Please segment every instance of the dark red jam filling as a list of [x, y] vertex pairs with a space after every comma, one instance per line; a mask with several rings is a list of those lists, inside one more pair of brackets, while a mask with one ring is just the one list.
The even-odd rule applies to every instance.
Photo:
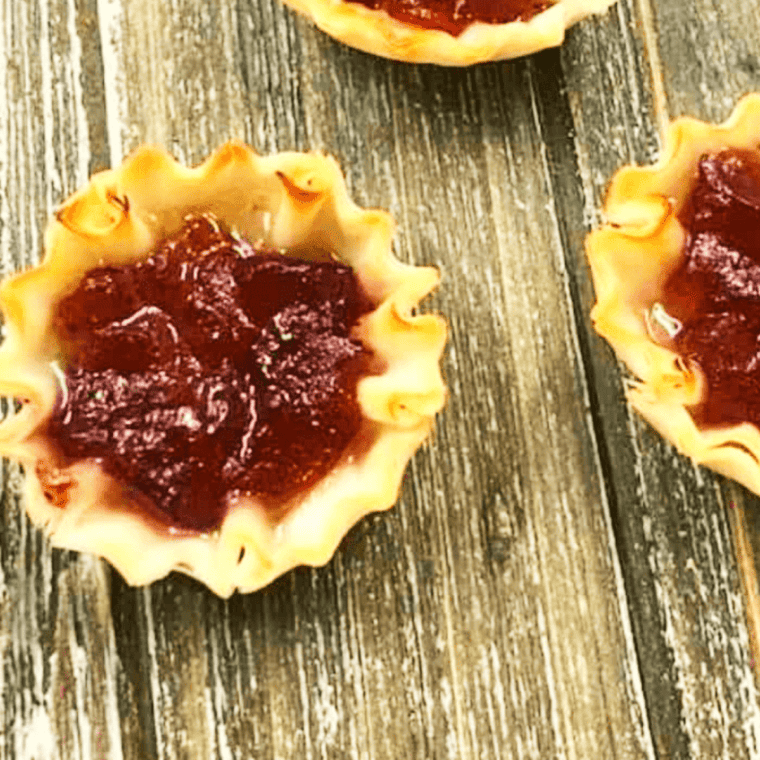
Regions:
[[384, 11], [394, 18], [414, 26], [445, 31], [454, 36], [461, 34], [468, 26], [477, 21], [490, 24], [498, 24], [516, 21], [527, 21], [553, 4], [553, 0], [349, 0], [361, 4], [371, 9]]
[[274, 505], [310, 486], [327, 474], [359, 431], [361, 415], [356, 396], [356, 381], [368, 370], [369, 352], [350, 334], [360, 316], [372, 308], [350, 267], [332, 262], [312, 263], [253, 246], [224, 230], [210, 217], [193, 217], [179, 233], [166, 240], [146, 261], [132, 265], [94, 269], [59, 306], [54, 324], [65, 352], [65, 382], [46, 433], [66, 460], [92, 458], [128, 489], [132, 501], [173, 527], [203, 531], [217, 527], [226, 513], [228, 496], [238, 493], [253, 494]]
[[760, 155], [756, 151], [731, 149], [702, 159], [699, 164], [697, 184], [680, 218], [688, 233], [683, 262], [667, 281], [662, 299], [665, 312], [674, 320], [670, 326], [674, 350], [699, 367], [708, 385], [705, 400], [693, 413], [698, 424], [725, 425], [748, 421], [760, 426]]

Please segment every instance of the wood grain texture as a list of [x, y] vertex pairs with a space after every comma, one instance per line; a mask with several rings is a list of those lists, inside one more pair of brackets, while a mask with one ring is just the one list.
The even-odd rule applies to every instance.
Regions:
[[[753, 757], [758, 751], [759, 729], [756, 687], [746, 668], [752, 661], [727, 511], [728, 500], [720, 490], [721, 478], [693, 467], [618, 403], [622, 390], [596, 337], [589, 334], [589, 354], [595, 379], [599, 429], [608, 446], [605, 459], [621, 558], [626, 577], [654, 739], [661, 757]], [[575, 142], [581, 160], [585, 209], [600, 208], [604, 182], [598, 181], [623, 163], [651, 163], [657, 152], [658, 108], [667, 108], [667, 119], [686, 113], [717, 121], [726, 118], [738, 97], [759, 85], [735, 70], [731, 61], [706, 52], [700, 45], [726, 44], [736, 27], [738, 9], [725, 4], [718, 11], [692, 6], [677, 9], [665, 3], [643, 10], [641, 2], [631, 7], [620, 3], [614, 11], [624, 28], [643, 31], [651, 23], [651, 34], [643, 33], [639, 45], [622, 37], [617, 57], [635, 55], [636, 62], [649, 61], [646, 69], [632, 62], [623, 68], [629, 72], [630, 94], [623, 100], [611, 81], [605, 97], [596, 103], [581, 95], [572, 105], [576, 124], [584, 124]], [[617, 140], [584, 139], [584, 130], [598, 128], [603, 113], [621, 113], [621, 123], [609, 125]], [[704, 77], [707, 68], [723, 70], [720, 89]], [[582, 304], [590, 306], [593, 300], [585, 276], [580, 283]], [[745, 47], [758, 37], [751, 21], [744, 29]], [[659, 80], [665, 100], [657, 102], [652, 80]], [[711, 107], [717, 95], [725, 107], [721, 111]], [[715, 716], [732, 714], [731, 727]], [[654, 53], [647, 47], [655, 38], [659, 47]], [[719, 680], [704, 677], [717, 671], [723, 675]], [[596, 174], [591, 167], [610, 167]], [[564, 52], [573, 55], [572, 43]], [[689, 99], [700, 100], [699, 109]]]
[[52, 550], [22, 514], [19, 467], [4, 463], [0, 563], [0, 759], [72, 758], [266, 758], [577, 759], [754, 758], [760, 751], [760, 712], [728, 504], [740, 505], [751, 542], [759, 535], [756, 498], [685, 462], [629, 412], [622, 399], [621, 369], [587, 322], [593, 298], [582, 241], [598, 218], [606, 181], [621, 164], [654, 160], [666, 118], [681, 113], [724, 119], [739, 94], [758, 87], [757, 26], [750, 0], [678, 3], [622, 0], [606, 15], [575, 27], [562, 50], [462, 71], [400, 65], [352, 51], [331, 41], [274, 0], [0, 0], [0, 169], [0, 259], [4, 273], [38, 260], [44, 224], [57, 203], [95, 172], [143, 142], [163, 143], [182, 161], [197, 162], [229, 137], [244, 139], [261, 152], [320, 149], [337, 156], [357, 203], [389, 209], [399, 225], [394, 248], [400, 259], [441, 267], [445, 283], [425, 307], [445, 312], [452, 332], [444, 363], [451, 396], [433, 437], [411, 463], [397, 507], [359, 523], [326, 568], [296, 570], [257, 594], [221, 601], [189, 579], [174, 575], [146, 589], [132, 589], [99, 560]]

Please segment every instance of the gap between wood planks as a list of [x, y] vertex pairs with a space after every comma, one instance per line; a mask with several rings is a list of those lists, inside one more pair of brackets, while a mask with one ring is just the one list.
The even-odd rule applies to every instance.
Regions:
[[729, 519], [731, 524], [738, 567], [746, 603], [752, 661], [756, 682], [760, 685], [760, 607], [760, 594], [758, 594], [758, 582], [754, 557], [751, 544], [747, 534], [747, 524], [743, 507], [732, 500], [729, 505]]
[[656, 124], [662, 140], [670, 122], [670, 113], [665, 89], [663, 69], [657, 42], [657, 34], [653, 10], [651, 4], [651, 0], [639, 0], [638, 4], [640, 16], [642, 23], [642, 35], [647, 55], [650, 65], [650, 70], [652, 77], [651, 81]]

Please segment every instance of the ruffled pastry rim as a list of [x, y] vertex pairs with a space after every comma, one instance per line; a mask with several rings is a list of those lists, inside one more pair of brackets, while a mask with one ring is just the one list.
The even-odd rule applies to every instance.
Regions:
[[516, 58], [559, 45], [563, 42], [566, 29], [587, 16], [607, 10], [616, 0], [557, 0], [553, 5], [526, 22], [511, 22], [503, 24], [474, 23], [460, 35], [455, 37], [443, 31], [418, 28], [393, 18], [383, 11], [371, 10], [362, 5], [342, 0], [283, 0], [290, 6], [313, 20], [316, 26], [332, 37], [352, 47], [387, 58], [414, 63], [429, 63], [448, 66], [467, 66], [484, 62]]
[[687, 409], [701, 400], [704, 386], [700, 373], [689, 368], [676, 353], [653, 340], [647, 326], [647, 315], [667, 279], [682, 259], [686, 233], [676, 217], [696, 184], [698, 162], [703, 155], [728, 148], [760, 148], [760, 93], [742, 98], [728, 120], [723, 125], [713, 125], [689, 118], [679, 118], [668, 127], [661, 159], [651, 167], [624, 167], [613, 177], [604, 208], [607, 223], [587, 237], [586, 248], [597, 299], [590, 315], [595, 327], [635, 376], [626, 394], [630, 403], [655, 429], [691, 459], [733, 479], [760, 495], [760, 430], [751, 423], [718, 427], [698, 427]]
[[[196, 168], [183, 167], [161, 148], [143, 147], [126, 159], [119, 169], [102, 172], [64, 203], [45, 232], [45, 257], [38, 267], [13, 276], [0, 285], [0, 304], [6, 317], [5, 339], [0, 350], [0, 395], [28, 400], [21, 411], [0, 424], [0, 453], [20, 460], [26, 466], [26, 508], [34, 523], [45, 527], [54, 545], [103, 556], [133, 585], [146, 584], [177, 570], [199, 579], [220, 596], [256, 590], [295, 566], [326, 564], [347, 531], [365, 514], [390, 508], [396, 502], [405, 466], [432, 429], [434, 416], [444, 405], [445, 389], [439, 366], [446, 338], [446, 323], [436, 314], [412, 315], [413, 308], [439, 283], [438, 270], [400, 263], [390, 251], [395, 224], [386, 212], [358, 208], [349, 197], [338, 163], [325, 155], [288, 152], [262, 157], [246, 146], [231, 141]], [[359, 456], [346, 455], [336, 468], [277, 521], [251, 498], [240, 498], [231, 508], [220, 529], [209, 534], [181, 535], [113, 504], [113, 490], [97, 464], [80, 461], [65, 474], [74, 480], [66, 508], [54, 507], [45, 496], [35, 466], [46, 453], [37, 430], [53, 409], [56, 392], [56, 366], [50, 363], [57, 346], [51, 327], [53, 304], [95, 265], [129, 263], [146, 257], [158, 241], [178, 228], [187, 214], [209, 212], [250, 240], [261, 239], [296, 256], [310, 250], [328, 252], [352, 268], [377, 307], [357, 326], [357, 335], [386, 364], [384, 374], [362, 378], [357, 395], [373, 443]]]

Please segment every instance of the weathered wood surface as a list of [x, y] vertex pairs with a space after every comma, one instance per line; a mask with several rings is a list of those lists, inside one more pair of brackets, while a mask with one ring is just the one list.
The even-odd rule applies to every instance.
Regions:
[[593, 297], [582, 247], [612, 173], [622, 164], [655, 159], [663, 123], [682, 112], [720, 121], [739, 95], [760, 88], [760, 24], [755, 0], [622, 0], [605, 16], [576, 27], [561, 50], [462, 71], [389, 63], [339, 46], [273, 0], [0, 0], [0, 259], [4, 273], [38, 260], [45, 223], [55, 206], [94, 171], [115, 163], [140, 142], [162, 143], [184, 161], [198, 161], [228, 137], [242, 138], [260, 150], [323, 149], [339, 158], [357, 203], [390, 209], [399, 224], [395, 250], [402, 259], [439, 265], [446, 279], [431, 304], [447, 314], [452, 332], [444, 366], [452, 395], [431, 442], [415, 457], [397, 508], [361, 522], [326, 568], [296, 570], [260, 593], [221, 601], [187, 578], [173, 576], [146, 589], [129, 588], [107, 567], [92, 558], [52, 550], [22, 514], [19, 467], [4, 463], [0, 542], [0, 759], [95, 758], [401, 758], [734, 759], [760, 757], [760, 710], [730, 504], [743, 514], [752, 542], [760, 535], [757, 498], [681, 459], [624, 406], [620, 368], [587, 322]]

